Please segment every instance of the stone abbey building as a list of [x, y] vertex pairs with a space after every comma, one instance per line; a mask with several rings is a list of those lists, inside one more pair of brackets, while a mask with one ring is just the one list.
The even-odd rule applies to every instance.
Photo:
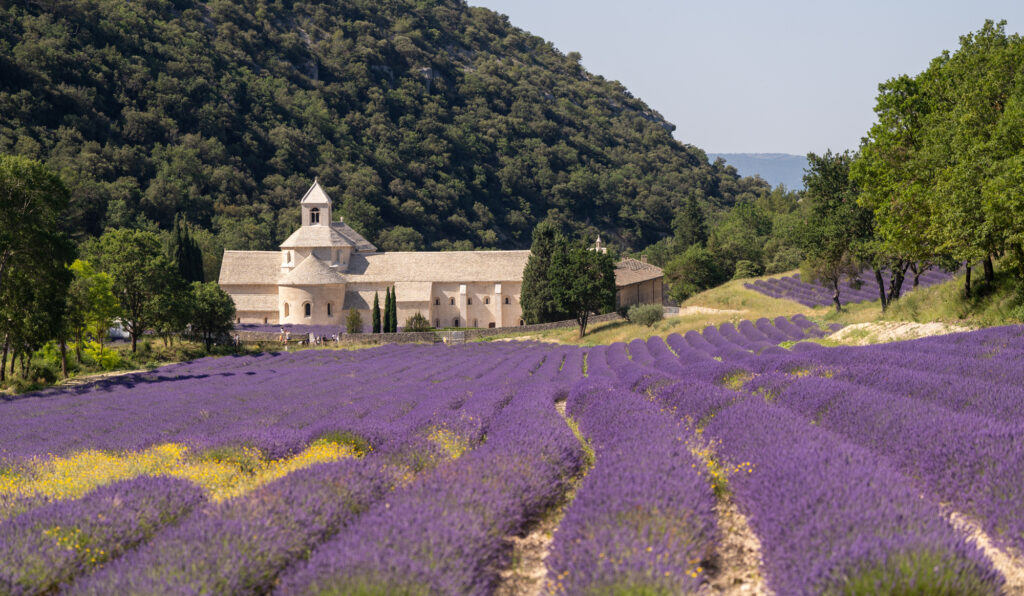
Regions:
[[[238, 323], [326, 325], [343, 326], [349, 310], [355, 308], [368, 328], [375, 292], [383, 305], [385, 288], [395, 288], [399, 325], [418, 311], [435, 327], [503, 327], [523, 325], [520, 297], [522, 276], [530, 251], [377, 252], [376, 248], [343, 221], [332, 222], [331, 199], [316, 180], [301, 199], [301, 226], [275, 251], [225, 251], [218, 284], [235, 300]], [[619, 263], [616, 275], [620, 304], [627, 305], [639, 302], [661, 302], [662, 272], [657, 268], [629, 258]]]

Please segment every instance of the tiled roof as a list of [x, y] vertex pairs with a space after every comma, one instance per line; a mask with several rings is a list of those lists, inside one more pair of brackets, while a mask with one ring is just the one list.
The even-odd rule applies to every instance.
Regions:
[[616, 264], [615, 274], [616, 286], [621, 287], [663, 277], [664, 273], [662, 269], [653, 265], [630, 258], [624, 258]]
[[279, 251], [241, 251], [225, 250], [223, 257], [219, 280], [219, 285], [277, 285], [283, 254]]
[[235, 303], [237, 312], [277, 312], [279, 307], [277, 293], [269, 295], [265, 294], [233, 294], [232, 297]]
[[333, 285], [345, 283], [345, 278], [337, 269], [331, 267], [322, 261], [311, 255], [307, 257], [293, 269], [280, 278], [280, 284], [287, 286]]
[[340, 221], [333, 222], [329, 225], [316, 225], [301, 226], [281, 244], [281, 248], [299, 248], [352, 247], [359, 252], [373, 252], [377, 249], [363, 237], [346, 224]]
[[351, 257], [347, 274], [353, 282], [436, 282], [455, 283], [520, 281], [530, 252], [526, 251], [445, 251], [441, 252], [395, 252], [355, 255]]

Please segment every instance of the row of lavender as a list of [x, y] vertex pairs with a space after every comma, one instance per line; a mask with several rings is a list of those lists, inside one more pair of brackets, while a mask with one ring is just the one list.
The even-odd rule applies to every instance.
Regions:
[[[296, 472], [241, 497], [221, 503], [208, 503], [200, 490], [184, 480], [140, 478], [100, 488], [77, 500], [42, 504], [0, 524], [0, 593], [48, 593], [58, 588], [77, 593], [267, 593], [284, 570], [295, 566], [312, 547], [326, 542], [323, 553], [339, 547], [329, 540], [350, 524], [358, 545], [367, 538], [359, 526], [388, 534], [393, 545], [411, 545], [401, 533], [415, 527], [408, 522], [434, 520], [434, 534], [417, 533], [420, 547], [443, 549], [451, 544], [451, 528], [476, 524], [478, 531], [461, 536], [455, 549], [478, 537], [458, 562], [446, 553], [440, 559], [463, 571], [464, 586], [487, 584], [507, 550], [500, 537], [527, 524], [566, 490], [564, 484], [579, 470], [580, 445], [551, 407], [555, 394], [582, 378], [583, 351], [576, 348], [509, 344], [442, 351], [390, 347], [391, 365], [366, 371], [366, 364], [380, 359], [308, 352], [273, 362], [285, 380], [275, 385], [257, 375], [237, 377], [233, 371], [248, 360], [209, 360], [168, 367], [151, 377], [78, 395], [36, 399], [34, 404], [55, 425], [67, 414], [84, 414], [87, 425], [71, 438], [46, 436], [47, 451], [60, 452], [105, 436], [115, 448], [136, 448], [169, 436], [201, 446], [229, 444], [245, 437], [266, 439], [266, 434], [246, 434], [284, 421], [297, 431], [260, 444], [267, 452], [295, 450], [295, 441], [314, 436], [326, 428], [364, 433], [374, 448], [365, 458], [319, 465]], [[301, 382], [313, 375], [334, 388], [351, 387], [353, 395], [335, 395], [337, 409], [300, 412], [314, 402], [310, 384]], [[235, 397], [224, 408], [215, 408], [217, 400], [196, 398], [191, 384], [201, 380], [224, 380], [217, 390]], [[182, 434], [175, 429], [192, 421], [175, 421], [195, 401], [208, 407], [202, 419], [216, 421], [206, 428]], [[431, 437], [438, 427], [458, 436], [470, 455], [443, 449]], [[416, 517], [444, 489], [452, 493], [436, 516]], [[455, 575], [439, 572], [416, 581], [442, 586]], [[319, 572], [296, 572], [291, 583], [321, 581]], [[141, 412], [149, 410], [154, 428], [139, 434]], [[460, 504], [468, 518], [451, 519], [451, 504]], [[93, 416], [94, 401], [116, 401], [116, 408], [102, 408]], [[376, 571], [381, 578], [411, 577], [405, 572], [394, 576], [387, 566]], [[38, 454], [44, 445], [28, 445], [14, 453]], [[183, 391], [146, 393], [162, 383]], [[43, 440], [36, 429], [16, 433]], [[423, 550], [410, 551], [410, 570]], [[249, 432], [230, 429], [231, 424], [249, 424]], [[355, 583], [366, 579], [367, 570], [359, 567]], [[108, 423], [88, 429], [88, 423], [99, 424], [105, 411]], [[418, 561], [421, 569], [433, 568], [432, 561]], [[359, 371], [367, 384], [351, 382]], [[370, 399], [354, 395], [357, 389], [371, 394]], [[487, 483], [472, 482], [487, 473]], [[372, 521], [356, 524], [364, 514]]]
[[[760, 539], [767, 583], [778, 593], [999, 593], [1003, 580], [982, 553], [946, 516], [949, 507], [976, 521], [1001, 547], [1024, 548], [1024, 503], [1018, 494], [1024, 480], [1021, 363], [1024, 359], [1024, 329], [1003, 328], [892, 345], [828, 349], [802, 343], [794, 350], [742, 351], [706, 344], [692, 345], [693, 336], [595, 348], [588, 356], [588, 372], [612, 385], [573, 392], [569, 407], [585, 415], [597, 391], [603, 403], [615, 401], [631, 410], [651, 396], [665, 418], [661, 426], [683, 419], [711, 451], [719, 469], [731, 469], [727, 488]], [[665, 556], [643, 562], [634, 557], [636, 529], [647, 535], [666, 524], [636, 524], [621, 515], [582, 539], [556, 542], [550, 581], [574, 587], [567, 592], [609, 590], [619, 586], [655, 589], [671, 576], [695, 571], [678, 562], [664, 569]], [[580, 489], [580, 501], [589, 490], [629, 500], [634, 486], [644, 486], [642, 469], [691, 462], [690, 454], [663, 448], [658, 455], [634, 454], [631, 469], [616, 476], [630, 480], [621, 486], [599, 474], [602, 460]], [[707, 543], [706, 522], [695, 521], [681, 551], [701, 552]], [[676, 499], [699, 501], [707, 488], [698, 483]], [[561, 530], [572, 536], [587, 524], [572, 523], [575, 503]], [[746, 380], [740, 392], [723, 388], [723, 380]], [[583, 571], [603, 569], [617, 565], [609, 578]], [[566, 584], [574, 576], [583, 583]]]
[[[779, 593], [853, 592], [996, 593], [1002, 581], [985, 558], [945, 519], [938, 503], [947, 503], [978, 521], [1000, 544], [1021, 547], [1020, 465], [1021, 365], [1024, 348], [1019, 329], [1003, 329], [888, 346], [827, 349], [801, 342], [791, 352], [772, 345], [821, 331], [800, 317], [732, 326], [591, 349], [525, 344], [493, 344], [453, 348], [394, 346], [358, 353], [316, 353], [199, 361], [162, 369], [152, 375], [82, 393], [34, 399], [45, 420], [35, 423], [30, 410], [17, 410], [17, 423], [0, 431], [30, 444], [8, 452], [12, 458], [63, 452], [98, 443], [134, 449], [171, 438], [200, 448], [256, 440], [266, 452], [289, 453], [328, 429], [363, 433], [376, 448], [368, 456], [304, 469], [234, 500], [214, 504], [183, 480], [139, 479], [100, 489], [78, 500], [42, 505], [0, 525], [0, 592], [38, 593], [62, 589], [78, 593], [489, 593], [509, 561], [507, 536], [522, 532], [562, 498], [583, 465], [581, 446], [551, 406], [562, 397], [595, 451], [596, 466], [583, 480], [558, 532], [549, 561], [551, 589], [556, 592], [689, 592], [707, 580], [720, 540], [714, 491], [730, 493], [761, 540], [767, 581]], [[454, 459], [429, 440], [428, 432], [441, 426], [465, 438], [466, 453]], [[87, 424], [63, 437], [41, 437], [44, 426], [82, 415]], [[224, 407], [193, 393], [201, 381], [212, 381], [232, 401]], [[196, 421], [174, 419], [198, 404], [206, 408], [198, 419], [210, 425], [188, 433], [179, 430]], [[746, 381], [740, 392], [721, 387], [723, 379]], [[325, 385], [336, 389], [332, 399], [317, 400]], [[278, 374], [261, 377], [256, 370], [272, 366]], [[117, 408], [92, 409], [109, 397]], [[283, 397], [259, 397], [264, 390], [283, 392]]]
[[[806, 283], [802, 281], [799, 273], [792, 276], [759, 280], [744, 284], [745, 287], [773, 298], [790, 299], [810, 308], [833, 304], [832, 289], [816, 283]], [[879, 289], [873, 272], [867, 271], [860, 274], [858, 278], [852, 282], [848, 280], [840, 283], [840, 301], [845, 304], [879, 300]], [[918, 287], [926, 287], [948, 281], [951, 276], [947, 273], [937, 270], [930, 270], [921, 274], [918, 279]], [[886, 289], [890, 282], [891, 274], [885, 271], [883, 277]], [[909, 280], [903, 289], [910, 289]]]

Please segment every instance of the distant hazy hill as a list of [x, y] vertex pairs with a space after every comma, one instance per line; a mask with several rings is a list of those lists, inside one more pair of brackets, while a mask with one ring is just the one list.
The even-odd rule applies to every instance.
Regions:
[[708, 158], [713, 161], [718, 157], [725, 159], [728, 164], [734, 166], [740, 175], [747, 176], [759, 175], [773, 186], [784, 184], [788, 189], [798, 190], [803, 188], [802, 176], [807, 163], [805, 155], [796, 155], [776, 153], [723, 153], [717, 154], [709, 153]]

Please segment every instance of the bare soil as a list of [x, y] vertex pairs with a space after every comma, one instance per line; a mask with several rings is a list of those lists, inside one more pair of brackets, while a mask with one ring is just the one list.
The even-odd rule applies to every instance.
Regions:
[[1004, 576], [1006, 583], [1003, 588], [1003, 593], [1009, 595], [1024, 595], [1024, 558], [1021, 553], [997, 548], [991, 539], [978, 524], [957, 512], [951, 512], [948, 517], [953, 526], [968, 536], [969, 540], [976, 544], [990, 561], [995, 569]]
[[750, 526], [746, 518], [738, 509], [732, 499], [727, 496], [719, 499], [716, 508], [719, 528], [722, 536], [715, 562], [716, 568], [712, 573], [709, 569], [709, 582], [703, 585], [699, 593], [703, 596], [714, 595], [739, 596], [767, 596], [773, 594], [765, 585], [761, 572], [762, 563], [760, 542]]
[[971, 330], [972, 328], [938, 322], [922, 323], [890, 321], [859, 323], [847, 326], [832, 334], [827, 339], [848, 345], [865, 345], [921, 338]]

